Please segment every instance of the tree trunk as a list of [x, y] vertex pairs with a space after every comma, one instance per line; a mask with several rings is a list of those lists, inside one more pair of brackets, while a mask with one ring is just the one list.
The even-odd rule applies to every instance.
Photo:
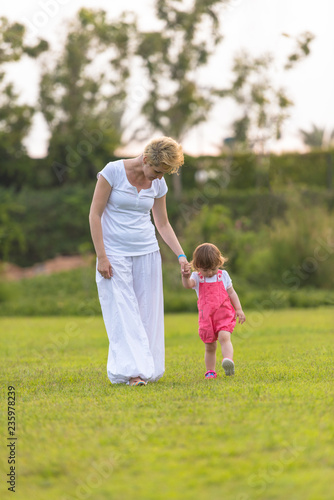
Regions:
[[182, 197], [182, 179], [181, 168], [178, 174], [173, 174], [172, 178], [172, 182], [173, 186], [174, 196], [177, 201], [180, 201]]

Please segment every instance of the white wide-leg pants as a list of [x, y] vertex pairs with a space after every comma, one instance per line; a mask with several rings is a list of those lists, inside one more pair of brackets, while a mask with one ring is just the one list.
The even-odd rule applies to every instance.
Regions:
[[105, 280], [97, 270], [96, 273], [96, 280], [103, 317], [109, 341], [109, 350], [107, 366], [107, 372], [111, 383], [128, 383], [130, 378], [139, 377], [146, 381], [155, 381], [162, 377], [165, 370], [164, 322], [161, 258], [160, 252], [158, 251], [148, 254], [134, 257], [108, 256], [113, 272], [113, 277]]

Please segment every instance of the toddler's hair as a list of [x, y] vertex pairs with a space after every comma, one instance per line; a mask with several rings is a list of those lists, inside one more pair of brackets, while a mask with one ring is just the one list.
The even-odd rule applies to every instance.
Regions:
[[198, 246], [195, 250], [193, 254], [193, 258], [191, 262], [192, 267], [196, 272], [200, 269], [209, 270], [213, 270], [222, 267], [228, 259], [223, 256], [218, 248], [213, 244], [209, 243], [205, 243]]
[[164, 172], [170, 174], [178, 172], [178, 169], [184, 164], [184, 158], [182, 146], [173, 139], [169, 137], [164, 136], [159, 138], [151, 140], [146, 146], [143, 153], [147, 158], [149, 164], [158, 168], [162, 168]]

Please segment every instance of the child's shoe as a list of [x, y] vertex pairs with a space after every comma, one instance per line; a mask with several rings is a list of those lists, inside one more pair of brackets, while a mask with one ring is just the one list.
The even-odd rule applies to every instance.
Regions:
[[205, 378], [208, 379], [213, 379], [217, 378], [217, 373], [213, 370], [208, 370], [205, 374]]
[[234, 375], [235, 371], [234, 364], [233, 360], [232, 360], [228, 358], [224, 358], [222, 362], [222, 366], [225, 372], [225, 375], [228, 376]]

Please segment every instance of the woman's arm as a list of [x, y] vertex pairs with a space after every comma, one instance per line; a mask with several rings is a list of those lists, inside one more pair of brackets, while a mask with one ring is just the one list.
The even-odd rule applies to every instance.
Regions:
[[227, 289], [227, 292], [230, 298], [231, 302], [235, 309], [236, 313], [235, 318], [239, 317], [239, 323], [243, 323], [246, 319], [238, 296], [233, 287], [234, 286], [232, 286]]
[[[173, 229], [170, 224], [167, 213], [166, 204], [166, 195], [160, 198], [156, 198], [152, 210], [153, 216], [156, 228], [161, 236], [165, 242], [177, 256], [184, 253], [184, 252], [175, 234]], [[187, 261], [186, 257], [180, 257], [179, 262], [180, 263], [182, 272], [184, 272]]]
[[97, 182], [94, 193], [90, 209], [89, 219], [91, 234], [96, 253], [98, 260], [98, 270], [104, 278], [110, 278], [112, 275], [112, 268], [106, 254], [103, 239], [101, 219], [103, 212], [105, 208], [111, 192], [111, 187], [107, 180], [101, 175], [100, 175]]

